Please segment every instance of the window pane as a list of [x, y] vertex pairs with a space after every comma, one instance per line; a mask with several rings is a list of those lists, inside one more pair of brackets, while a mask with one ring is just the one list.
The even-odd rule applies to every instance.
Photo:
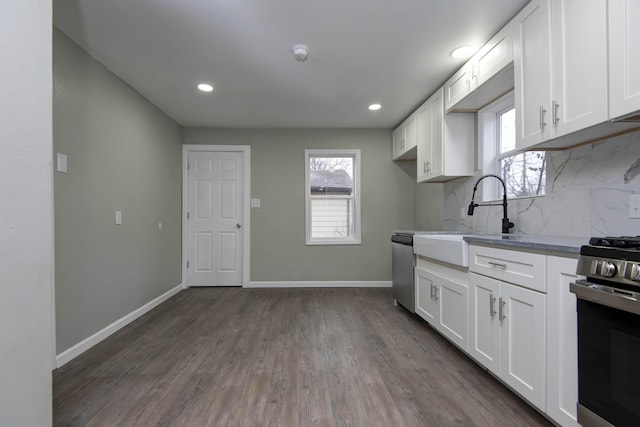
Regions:
[[330, 238], [353, 237], [353, 229], [352, 212], [353, 208], [352, 199], [311, 199], [311, 238]]
[[545, 172], [545, 152], [536, 151], [522, 153], [514, 156], [505, 157], [499, 161], [500, 170], [507, 188], [507, 197], [511, 198], [541, 195], [545, 194], [546, 173]]
[[498, 115], [499, 121], [499, 153], [504, 153], [516, 149], [516, 140], [515, 117], [515, 107]]
[[351, 195], [353, 192], [353, 157], [324, 157], [312, 156], [309, 158], [310, 164], [310, 191], [312, 195]]

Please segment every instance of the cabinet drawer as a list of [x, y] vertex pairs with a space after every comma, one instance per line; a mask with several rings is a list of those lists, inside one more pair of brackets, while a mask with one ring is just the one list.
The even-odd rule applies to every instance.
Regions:
[[546, 284], [545, 255], [526, 252], [515, 251], [475, 245], [469, 245], [469, 257], [470, 271], [511, 283], [541, 292], [546, 292]]

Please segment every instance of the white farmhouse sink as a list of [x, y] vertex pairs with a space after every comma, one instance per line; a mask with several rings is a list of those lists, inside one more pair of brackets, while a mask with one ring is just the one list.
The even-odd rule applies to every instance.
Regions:
[[469, 267], [468, 246], [468, 242], [463, 240], [464, 234], [416, 234], [413, 239], [414, 245], [414, 254], [428, 258], [460, 266], [465, 267]]

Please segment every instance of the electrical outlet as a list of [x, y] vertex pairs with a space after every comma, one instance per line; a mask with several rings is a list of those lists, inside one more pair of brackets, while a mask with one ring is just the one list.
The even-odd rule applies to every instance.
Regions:
[[629, 197], [629, 218], [640, 218], [640, 194], [631, 194]]

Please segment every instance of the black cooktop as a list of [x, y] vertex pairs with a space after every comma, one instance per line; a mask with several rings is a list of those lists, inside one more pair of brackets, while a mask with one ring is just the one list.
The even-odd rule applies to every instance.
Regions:
[[640, 236], [622, 236], [618, 237], [591, 237], [588, 245], [581, 247], [580, 254], [587, 256], [617, 260], [624, 260], [640, 262]]
[[593, 246], [609, 247], [614, 248], [640, 248], [640, 236], [621, 236], [619, 237], [593, 237], [589, 239], [589, 244]]

